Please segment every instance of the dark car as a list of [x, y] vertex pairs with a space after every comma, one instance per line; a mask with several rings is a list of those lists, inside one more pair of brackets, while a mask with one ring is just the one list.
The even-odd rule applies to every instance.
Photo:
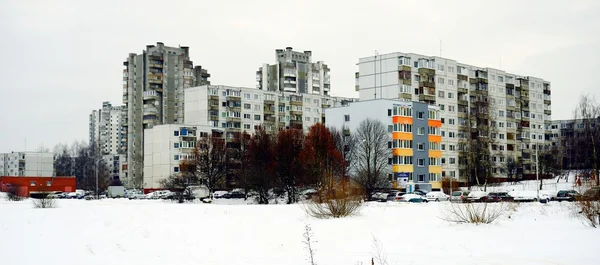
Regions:
[[425, 195], [429, 192], [422, 190], [416, 190], [412, 193], [422, 196], [427, 196]]
[[578, 194], [576, 191], [572, 190], [562, 190], [558, 192], [556, 197], [556, 201], [560, 202], [563, 201], [567, 201], [571, 202], [575, 200], [575, 196], [579, 195]]
[[236, 199], [245, 198], [245, 194], [243, 192], [239, 191], [232, 191], [222, 196], [222, 198], [231, 199]]
[[504, 202], [508, 202], [513, 201], [513, 197], [511, 196], [506, 192], [490, 192], [487, 197], [487, 201], [490, 202], [499, 202], [503, 201]]

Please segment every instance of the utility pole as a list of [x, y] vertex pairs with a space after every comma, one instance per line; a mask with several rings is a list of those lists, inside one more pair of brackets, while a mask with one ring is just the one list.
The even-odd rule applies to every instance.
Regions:
[[[538, 175], [539, 159], [538, 152], [539, 146], [536, 144], [536, 176], [536, 181], [539, 182], [539, 173]], [[537, 188], [537, 199], [539, 202], [539, 193], [540, 189], [539, 185], [536, 184]]]

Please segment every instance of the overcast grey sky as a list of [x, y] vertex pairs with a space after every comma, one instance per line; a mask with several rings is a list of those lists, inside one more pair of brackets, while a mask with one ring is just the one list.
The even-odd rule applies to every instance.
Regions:
[[332, 94], [358, 97], [354, 90], [354, 75], [358, 58], [373, 55], [375, 49], [381, 53], [408, 52], [439, 56], [439, 41], [443, 40], [442, 56], [473, 65], [492, 67], [519, 74], [539, 77], [552, 82], [553, 119], [572, 118], [572, 111], [581, 93], [592, 93], [600, 100], [597, 71], [600, 67], [600, 0], [555, 1], [551, 0], [529, 1], [406, 1], [402, 0], [340, 1], [313, 0], [293, 1], [224, 1], [133, 1], [1, 0], [0, 5], [0, 49], [3, 55], [0, 65], [0, 152], [20, 151], [25, 149], [34, 150], [41, 144], [51, 148], [57, 143], [88, 139], [88, 116], [92, 109], [99, 109], [103, 101], [122, 104], [122, 63], [130, 52], [140, 53], [147, 45], [159, 41], [171, 46], [190, 46], [191, 60], [209, 70], [213, 84], [255, 87], [255, 70], [263, 63], [273, 63], [275, 49], [290, 46], [297, 50], [312, 50], [314, 60], [322, 60], [331, 67]]

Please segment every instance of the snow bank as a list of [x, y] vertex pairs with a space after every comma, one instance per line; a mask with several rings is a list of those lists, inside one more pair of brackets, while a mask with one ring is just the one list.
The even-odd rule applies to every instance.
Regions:
[[98, 201], [60, 200], [58, 209], [33, 209], [31, 201], [17, 202], [0, 201], [0, 249], [3, 264], [84, 264], [88, 265], [125, 264], [129, 265], [144, 264], [292, 264], [307, 264], [302, 234], [305, 224], [312, 226], [317, 264], [369, 264], [373, 251], [373, 236], [379, 240], [388, 256], [389, 264], [567, 264], [593, 264], [600, 256], [595, 247], [600, 230], [585, 227], [580, 221], [570, 216], [570, 203], [522, 204], [510, 219], [504, 216], [495, 224], [483, 226], [448, 224], [440, 219], [440, 214], [447, 203], [412, 204], [388, 203], [367, 203], [358, 216], [342, 219], [319, 220], [307, 217], [299, 205], [218, 205], [222, 200], [217, 200], [212, 204], [181, 204], [159, 201], [105, 200]]

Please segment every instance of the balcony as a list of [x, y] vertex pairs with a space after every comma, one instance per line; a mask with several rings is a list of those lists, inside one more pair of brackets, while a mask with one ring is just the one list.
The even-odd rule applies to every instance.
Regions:
[[239, 96], [227, 95], [226, 98], [227, 101], [240, 102], [241, 102], [241, 97]]
[[275, 113], [275, 112], [274, 108], [264, 108], [263, 113], [266, 114], [274, 115]]
[[217, 115], [209, 115], [209, 120], [213, 121], [217, 121], [219, 120], [219, 116]]
[[331, 105], [327, 103], [324, 103], [320, 106], [325, 109], [325, 108], [329, 108]]
[[401, 92], [398, 97], [403, 99], [412, 100], [412, 94], [409, 93], [405, 93]]
[[297, 98], [293, 97], [291, 98], [290, 99], [290, 105], [297, 106], [301, 106], [303, 105], [302, 98], [303, 97]]
[[544, 109], [544, 114], [549, 115], [551, 115], [552, 114], [550, 109]]
[[457, 87], [457, 92], [460, 93], [468, 93], [468, 89], [466, 88], [459, 87], [458, 89]]
[[432, 81], [420, 81], [419, 83], [419, 87], [435, 87], [435, 83]]
[[226, 118], [226, 121], [229, 122], [241, 122], [241, 117], [234, 117], [230, 116]]
[[276, 120], [277, 119], [273, 116], [265, 116], [264, 119], [264, 121], [265, 123], [274, 124]]
[[303, 112], [299, 110], [290, 110], [290, 113], [291, 115], [302, 116]]
[[143, 99], [145, 100], [158, 99], [160, 97], [157, 92], [152, 90], [148, 90], [143, 92]]
[[422, 68], [424, 67], [418, 69], [419, 76], [420, 75], [431, 75], [431, 76], [435, 75], [435, 70], [428, 68]]
[[158, 115], [158, 109], [156, 107], [152, 106], [144, 106], [143, 111], [144, 115]]
[[399, 71], [404, 71], [411, 72], [411, 67], [406, 65], [400, 65], [398, 68]]
[[468, 101], [466, 100], [460, 100], [459, 98], [458, 103], [458, 105], [467, 106], [468, 106]]
[[265, 105], [274, 105], [275, 103], [275, 101], [273, 100], [268, 100], [266, 99], [263, 101]]
[[468, 118], [468, 114], [464, 112], [458, 112], [457, 114], [459, 118], [466, 118], [464, 119]]
[[219, 101], [219, 96], [217, 95], [209, 95], [209, 100], [214, 100]]
[[290, 120], [290, 125], [298, 125], [302, 126], [302, 121], [300, 120]]
[[435, 95], [429, 95], [423, 94], [419, 94], [419, 101], [435, 101], [436, 99]]

